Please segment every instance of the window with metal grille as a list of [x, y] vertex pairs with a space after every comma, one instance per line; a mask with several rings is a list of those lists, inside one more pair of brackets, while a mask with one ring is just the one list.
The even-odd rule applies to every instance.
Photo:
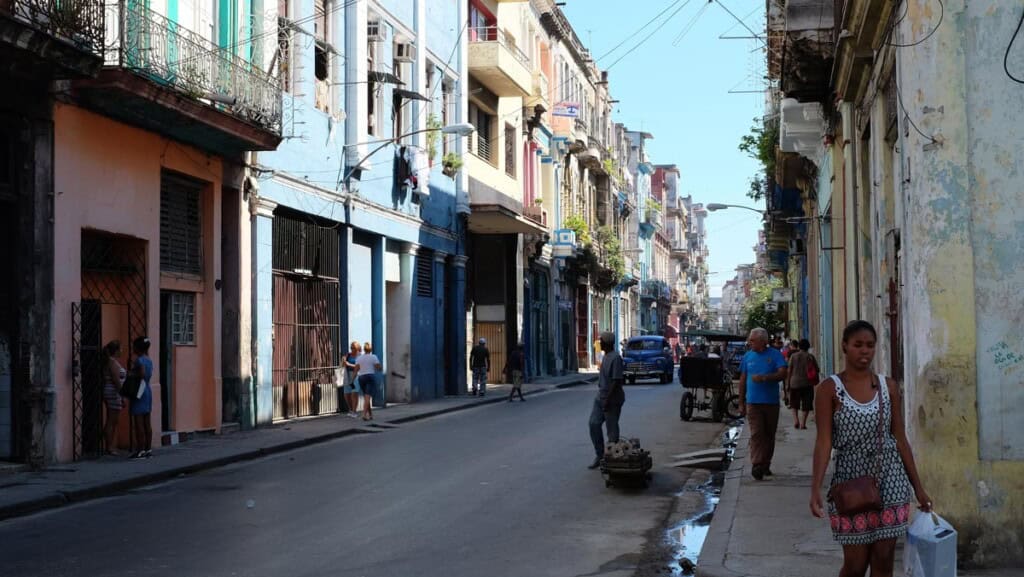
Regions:
[[516, 126], [506, 123], [505, 128], [505, 143], [504, 147], [505, 155], [505, 168], [506, 174], [514, 178], [516, 175]]
[[201, 275], [202, 271], [201, 194], [203, 183], [180, 176], [164, 173], [161, 177], [160, 218], [160, 271]]
[[172, 292], [170, 296], [170, 305], [171, 339], [173, 345], [195, 345], [194, 329], [195, 309], [195, 293]]
[[416, 285], [417, 295], [423, 297], [433, 297], [433, 253], [422, 253], [417, 256], [416, 263], [417, 278]]

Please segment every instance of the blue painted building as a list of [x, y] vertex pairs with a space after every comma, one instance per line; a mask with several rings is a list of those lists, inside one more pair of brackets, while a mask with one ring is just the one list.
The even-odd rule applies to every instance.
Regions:
[[459, 173], [445, 174], [442, 158], [463, 153], [463, 137], [441, 133], [440, 127], [460, 122], [465, 113], [458, 97], [465, 74], [464, 6], [455, 0], [384, 0], [376, 1], [286, 0], [278, 17], [278, 46], [271, 63], [279, 70], [285, 88], [283, 142], [277, 151], [252, 155], [253, 178], [249, 193], [251, 221], [253, 386], [250, 424], [343, 410], [338, 388], [341, 360], [352, 341], [369, 342], [385, 367], [376, 404], [436, 398], [465, 388], [465, 199]]

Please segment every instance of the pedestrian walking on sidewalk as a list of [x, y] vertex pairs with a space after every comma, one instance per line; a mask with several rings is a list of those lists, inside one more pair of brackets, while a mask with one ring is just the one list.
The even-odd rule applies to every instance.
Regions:
[[840, 577], [863, 577], [870, 566], [872, 577], [893, 575], [896, 539], [906, 533], [911, 488], [922, 511], [931, 511], [932, 504], [922, 485], [905, 431], [901, 388], [894, 380], [871, 370], [878, 336], [870, 323], [860, 320], [849, 323], [843, 333], [842, 347], [847, 363], [844, 371], [818, 384], [815, 401], [817, 436], [813, 458], [813, 476], [811, 488], [810, 509], [814, 517], [824, 518], [825, 510], [820, 488], [827, 468], [830, 453], [834, 454], [835, 464], [831, 486], [867, 476], [874, 476], [881, 498], [881, 507], [851, 514], [840, 514], [831, 498], [828, 509], [833, 536], [843, 547], [844, 559]]
[[595, 399], [589, 421], [590, 436], [595, 450], [595, 459], [588, 468], [595, 469], [600, 465], [604, 452], [605, 445], [602, 428], [604, 424], [607, 429], [608, 442], [615, 443], [619, 441], [619, 420], [625, 399], [623, 388], [624, 381], [623, 360], [619, 353], [615, 350], [613, 333], [607, 332], [601, 335], [600, 340], [604, 355], [599, 372], [598, 393]]
[[819, 381], [819, 368], [816, 358], [809, 353], [810, 344], [807, 339], [800, 339], [797, 352], [792, 353], [787, 360], [789, 369], [786, 381], [785, 392], [787, 403], [791, 408], [794, 420], [794, 429], [807, 429], [806, 425], [809, 414], [813, 409], [814, 393], [814, 387]]
[[343, 361], [346, 377], [346, 383], [344, 389], [345, 400], [348, 407], [348, 411], [347, 416], [353, 418], [359, 418], [357, 411], [359, 399], [362, 393], [357, 376], [358, 367], [356, 361], [362, 353], [362, 347], [358, 341], [352, 341], [350, 345], [350, 350]]
[[356, 361], [358, 372], [359, 385], [362, 390], [364, 405], [362, 420], [367, 421], [373, 419], [372, 408], [372, 401], [377, 391], [377, 384], [378, 374], [382, 369], [382, 365], [379, 359], [372, 351], [372, 344], [366, 341], [363, 346], [363, 354], [358, 357]]
[[778, 424], [780, 408], [780, 382], [787, 378], [787, 365], [780, 350], [769, 346], [769, 334], [764, 328], [755, 328], [750, 332], [748, 340], [750, 348], [741, 361], [739, 383], [740, 414], [746, 416], [750, 429], [750, 456], [753, 468], [752, 475], [757, 481], [772, 475], [770, 467], [775, 448], [775, 438]]
[[152, 390], [150, 385], [154, 370], [152, 361], [148, 354], [151, 344], [148, 337], [140, 336], [133, 341], [133, 350], [136, 357], [132, 370], [135, 376], [140, 379], [139, 389], [135, 397], [129, 399], [130, 417], [138, 448], [131, 458], [140, 459], [152, 457], [152, 426], [151, 422], [152, 402]]
[[119, 391], [126, 377], [126, 372], [118, 360], [121, 350], [120, 341], [114, 340], [109, 342], [102, 348], [101, 355], [103, 366], [103, 398], [106, 409], [106, 419], [103, 426], [104, 444], [105, 455], [119, 456], [116, 447], [117, 433], [123, 402]]
[[512, 385], [508, 401], [512, 402], [515, 394], [517, 393], [521, 402], [525, 401], [522, 391], [525, 359], [521, 345], [516, 345], [510, 354], [505, 366], [504, 371]]
[[490, 368], [490, 353], [487, 347], [485, 338], [480, 338], [477, 344], [471, 349], [470, 358], [470, 365], [472, 372], [472, 395], [476, 395], [485, 396], [486, 388], [487, 375]]

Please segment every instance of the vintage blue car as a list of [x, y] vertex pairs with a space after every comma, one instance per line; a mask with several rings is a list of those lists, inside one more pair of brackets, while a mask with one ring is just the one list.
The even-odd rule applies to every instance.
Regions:
[[624, 373], [628, 383], [633, 384], [637, 378], [658, 378], [662, 384], [672, 382], [674, 375], [674, 369], [673, 356], [669, 342], [664, 336], [651, 335], [631, 337], [627, 342], [622, 353], [624, 364]]

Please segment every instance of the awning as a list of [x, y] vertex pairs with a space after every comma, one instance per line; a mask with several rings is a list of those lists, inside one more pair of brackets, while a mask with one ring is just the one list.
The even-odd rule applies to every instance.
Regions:
[[409, 100], [430, 101], [430, 99], [422, 95], [417, 92], [410, 90], [397, 88], [393, 90], [393, 95], [400, 97], [404, 99]]
[[468, 227], [471, 232], [478, 234], [543, 234], [548, 232], [546, 227], [507, 208], [499, 205], [481, 205], [471, 204], [471, 212], [469, 218]]
[[395, 75], [389, 72], [368, 71], [368, 79], [372, 81], [383, 83], [399, 85], [404, 85], [403, 81]]

